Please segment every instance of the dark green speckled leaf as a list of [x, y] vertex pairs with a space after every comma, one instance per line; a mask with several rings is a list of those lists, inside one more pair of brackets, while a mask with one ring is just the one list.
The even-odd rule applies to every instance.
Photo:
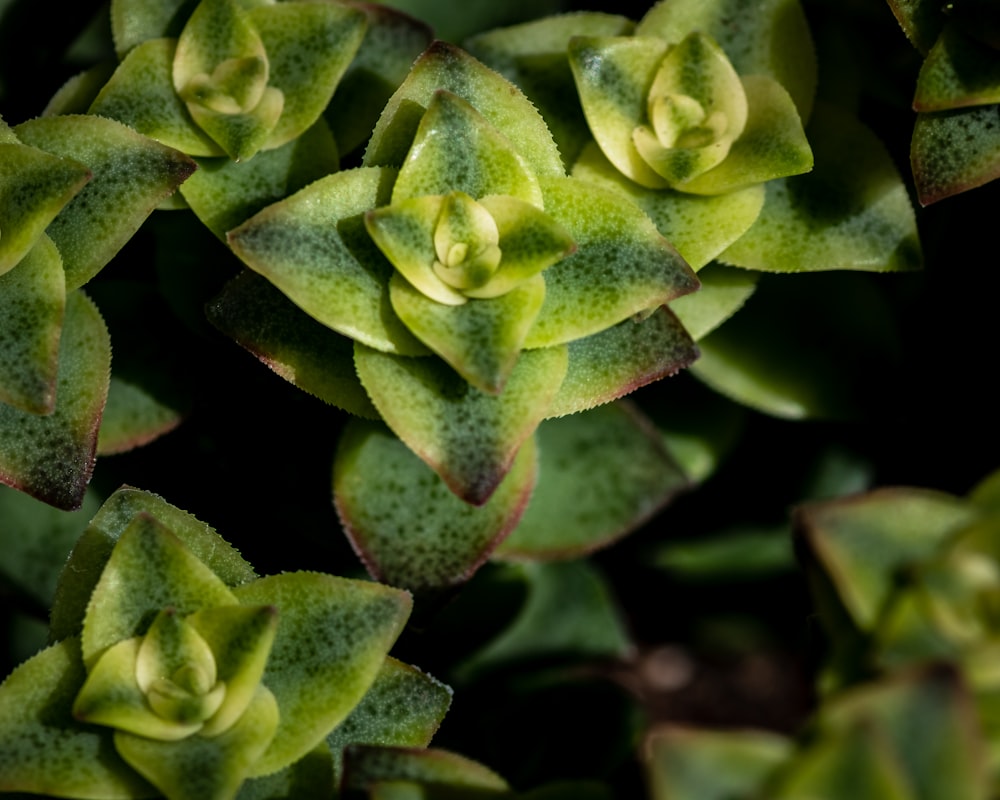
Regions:
[[975, 188], [1000, 177], [1000, 103], [948, 111], [922, 113], [917, 115], [911, 143], [911, 163], [920, 203], [925, 206], [959, 193]]

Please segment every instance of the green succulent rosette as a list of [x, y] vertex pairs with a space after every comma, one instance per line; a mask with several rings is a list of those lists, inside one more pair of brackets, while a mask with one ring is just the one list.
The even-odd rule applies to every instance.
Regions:
[[[516, 524], [535, 481], [533, 448], [524, 448], [544, 419], [585, 411], [685, 366], [696, 355], [690, 339], [664, 304], [698, 286], [690, 269], [639, 208], [614, 193], [566, 176], [553, 140], [540, 116], [516, 88], [456, 47], [438, 43], [427, 50], [386, 107], [369, 143], [362, 167], [331, 175], [261, 212], [228, 234], [230, 246], [255, 274], [235, 281], [209, 312], [216, 324], [302, 387], [359, 416], [381, 419], [429, 471], [412, 485], [423, 486], [437, 473], [453, 503], [495, 515], [480, 536], [475, 564]], [[359, 506], [350, 495], [379, 480], [336, 480], [338, 503], [349, 529], [361, 526]], [[384, 476], [388, 470], [342, 447], [337, 475], [369, 463]], [[251, 318], [254, 305], [273, 309], [268, 329]], [[301, 312], [313, 319], [307, 335], [294, 321]], [[400, 453], [399, 468], [408, 474], [408, 457]], [[373, 516], [384, 520], [393, 514], [385, 507]]]
[[[405, 592], [380, 585], [305, 571], [258, 578], [231, 546], [205, 525], [149, 493], [123, 487], [105, 503], [79, 541], [57, 586], [51, 632], [53, 644], [15, 670], [0, 686], [0, 790], [72, 798], [233, 798], [239, 796], [287, 797], [290, 785], [322, 797], [332, 792], [342, 746], [387, 738], [402, 746], [426, 746], [451, 700], [445, 687], [386, 656], [409, 615], [411, 600]], [[381, 705], [388, 700], [407, 708], [387, 717]]]

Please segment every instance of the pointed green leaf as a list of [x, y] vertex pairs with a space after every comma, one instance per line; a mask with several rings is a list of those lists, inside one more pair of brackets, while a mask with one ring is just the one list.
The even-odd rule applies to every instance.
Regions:
[[789, 272], [841, 269], [891, 271], [919, 269], [922, 261], [913, 210], [904, 185], [887, 151], [868, 128], [830, 105], [817, 107], [808, 131], [817, 164], [811, 173], [767, 183], [765, 205], [752, 229], [718, 257], [722, 262], [764, 271]]
[[711, 332], [740, 309], [755, 291], [759, 275], [750, 271], [731, 268], [713, 262], [697, 274], [701, 285], [698, 291], [675, 300], [670, 304], [670, 308], [677, 316], [686, 330], [695, 341], [699, 340]]
[[334, 797], [337, 783], [335, 778], [334, 759], [329, 746], [324, 742], [288, 767], [270, 775], [244, 781], [236, 800], [304, 800], [311, 797]]
[[[509, 473], [486, 503], [475, 507], [462, 501], [398, 439], [378, 424], [352, 422], [341, 437], [334, 468], [334, 498], [346, 532], [371, 573], [379, 579], [417, 591], [453, 586], [467, 580], [518, 522], [535, 481], [535, 450], [532, 438], [523, 445]], [[422, 509], [419, 515], [412, 514], [414, 508]]]
[[280, 621], [262, 682], [276, 697], [281, 715], [278, 729], [268, 750], [254, 764], [250, 774], [255, 777], [276, 771], [306, 755], [351, 712], [371, 686], [387, 654], [406, 622], [412, 604], [408, 593], [369, 582], [351, 580], [318, 573], [296, 572], [266, 577], [234, 590], [241, 604], [276, 606]]
[[1000, 105], [988, 105], [970, 108], [918, 114], [911, 143], [911, 163], [920, 203], [925, 206], [956, 194], [975, 188], [1000, 177], [1000, 129], [997, 124]]
[[510, 468], [519, 447], [531, 434], [544, 416], [565, 374], [568, 356], [565, 348], [555, 347], [522, 352], [501, 395], [488, 395], [471, 386], [438, 358], [401, 358], [356, 345], [355, 362], [363, 384], [386, 423], [414, 452], [438, 473], [456, 494], [467, 502], [478, 505], [486, 501]]
[[200, 75], [211, 74], [227, 61], [234, 65], [237, 60], [260, 59], [263, 63], [261, 72], [257, 67], [236, 77], [227, 70], [218, 77], [227, 79], [218, 85], [233, 99], [245, 110], [254, 106], [261, 97], [267, 84], [267, 57], [261, 37], [239, 0], [201, 0], [192, 12], [178, 38], [172, 73], [174, 87], [181, 96], [186, 95], [186, 87]]
[[545, 296], [545, 283], [542, 276], [536, 275], [502, 296], [483, 300], [473, 299], [463, 305], [451, 306], [436, 302], [415, 289], [400, 276], [394, 276], [390, 283], [390, 296], [394, 311], [414, 334], [476, 388], [491, 395], [501, 393], [517, 362], [528, 333], [540, 310]]
[[68, 289], [80, 287], [89, 280], [119, 251], [162, 200], [174, 192], [195, 168], [194, 162], [181, 153], [138, 134], [116, 121], [85, 115], [33, 119], [16, 128], [23, 141], [86, 164], [94, 178], [58, 215], [47, 231], [62, 253]]
[[236, 550], [209, 526], [150, 492], [123, 486], [108, 498], [80, 537], [60, 578], [50, 618], [50, 636], [54, 640], [81, 633], [86, 607], [119, 538], [138, 516], [143, 515], [156, 519], [169, 529], [199, 561], [212, 569], [226, 585], [233, 586], [253, 580], [257, 576]]
[[363, 213], [387, 202], [394, 170], [360, 168], [335, 174], [316, 182], [283, 201], [271, 205], [228, 234], [229, 245], [250, 268], [264, 276], [310, 316], [342, 334], [381, 350], [406, 354], [425, 354], [426, 350], [398, 320], [389, 305], [388, 282], [393, 268], [379, 251], [363, 225]]
[[44, 650], [16, 669], [0, 686], [0, 791], [71, 797], [101, 797], [119, 800], [155, 796], [155, 791], [118, 756], [108, 732], [74, 721], [71, 712], [73, 701], [86, 676], [77, 640], [65, 640]]
[[568, 345], [569, 361], [566, 376], [547, 413], [547, 417], [558, 417], [586, 410], [621, 397], [649, 383], [674, 374], [694, 361], [698, 353], [689, 335], [674, 315], [665, 306], [643, 319], [629, 319], [599, 333], [573, 341]]
[[359, 790], [384, 782], [401, 780], [452, 787], [459, 787], [472, 793], [478, 790], [491, 790], [501, 792], [509, 788], [506, 782], [494, 772], [478, 762], [448, 751], [436, 749], [355, 746], [348, 749], [345, 759], [344, 788]]
[[756, 220], [764, 204], [765, 190], [763, 184], [716, 195], [700, 196], [667, 189], [647, 189], [625, 178], [592, 142], [582, 152], [572, 171], [574, 177], [624, 194], [649, 215], [659, 231], [677, 250], [693, 269], [698, 271], [744, 234]]
[[353, 342], [309, 317], [262, 277], [246, 269], [224, 288], [223, 292], [206, 309], [207, 316], [214, 326], [232, 338], [288, 382], [328, 403], [358, 416], [374, 419], [379, 417], [357, 376], [353, 359]]
[[101, 456], [125, 452], [152, 441], [175, 429], [183, 419], [183, 414], [175, 404], [160, 398], [139, 383], [127, 380], [113, 373], [109, 386], [108, 398], [102, 419], [96, 453]]
[[111, 0], [111, 26], [117, 54], [121, 58], [134, 47], [148, 40], [171, 36], [176, 38], [198, 0]]
[[954, 25], [947, 25], [922, 64], [913, 101], [914, 109], [922, 112], [943, 110], [961, 107], [1000, 103], [1000, 62], [996, 50], [965, 35]]
[[50, 116], [80, 114], [87, 113], [100, 91], [111, 77], [117, 64], [111, 62], [104, 62], [69, 78], [50, 99], [40, 116]]
[[497, 550], [496, 557], [515, 559], [546, 559], [575, 557], [603, 547], [639, 526], [664, 506], [675, 493], [687, 486], [687, 480], [665, 449], [659, 433], [634, 407], [621, 403], [615, 403], [558, 419], [545, 420], [536, 433], [540, 457], [538, 482], [521, 522]]
[[49, 237], [42, 234], [33, 247], [15, 267], [0, 276], [0, 395], [0, 402], [32, 414], [49, 414], [55, 409], [55, 393], [59, 367], [58, 356], [66, 300], [65, 277], [59, 252]]
[[171, 38], [158, 38], [142, 42], [128, 53], [90, 107], [89, 114], [110, 118], [125, 124], [142, 134], [191, 156], [224, 156], [223, 149], [194, 122], [184, 102], [174, 88], [172, 77], [176, 40]]
[[90, 599], [83, 624], [82, 649], [84, 661], [91, 665], [104, 649], [120, 641], [143, 633], [151, 614], [171, 606], [183, 616], [205, 606], [234, 605], [238, 602], [221, 579], [195, 555], [161, 522], [145, 514], [139, 514], [121, 534], [103, 570]]
[[271, 87], [266, 87], [259, 101], [250, 111], [217, 110], [194, 102], [188, 102], [188, 110], [196, 124], [214, 140], [230, 158], [236, 161], [249, 160], [265, 145], [282, 114], [284, 99], [281, 93]]
[[131, 766], [153, 784], [170, 800], [184, 800], [195, 797], [207, 800], [228, 800], [234, 796], [242, 783], [256, 767], [261, 756], [270, 742], [277, 728], [280, 712], [274, 697], [264, 686], [258, 686], [252, 702], [238, 722], [223, 733], [213, 737], [195, 735], [176, 741], [161, 741], [116, 731], [114, 738], [116, 749]]
[[438, 91], [443, 90], [457, 96], [472, 106], [495, 128], [503, 133], [536, 176], [555, 176], [564, 174], [561, 158], [544, 121], [520, 90], [457, 47], [440, 41], [432, 44], [415, 63], [409, 75], [387, 104], [375, 128], [365, 154], [365, 166], [401, 166], [410, 150], [422, 117]]
[[577, 245], [576, 251], [543, 272], [546, 288], [545, 303], [526, 341], [526, 347], [545, 347], [578, 339], [604, 330], [634, 315], [649, 311], [695, 289], [698, 285], [696, 277], [674, 248], [659, 234], [648, 217], [637, 207], [613, 192], [570, 177], [543, 180], [546, 213], [563, 226]]
[[46, 417], [30, 414], [0, 403], [0, 481], [57, 507], [69, 510], [79, 507], [92, 472], [100, 419], [107, 396], [110, 367], [110, 343], [105, 325], [94, 305], [80, 291], [68, 295], [60, 348], [55, 410]]
[[63, 207], [90, 179], [91, 173], [87, 166], [73, 159], [22, 144], [9, 132], [9, 141], [0, 142], [0, 274], [6, 273], [22, 260]]
[[907, 37], [917, 49], [926, 54], [931, 48], [941, 31], [946, 21], [946, 17], [942, 13], [942, 5], [936, 0], [888, 0], [889, 5]]

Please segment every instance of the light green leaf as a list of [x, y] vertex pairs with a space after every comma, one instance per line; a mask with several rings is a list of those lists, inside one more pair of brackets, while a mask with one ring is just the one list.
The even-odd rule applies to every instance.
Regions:
[[58, 357], [66, 300], [65, 277], [59, 252], [50, 238], [42, 233], [34, 245], [14, 268], [0, 275], [0, 401], [27, 413], [43, 415], [54, 411], [59, 364]]
[[670, 306], [692, 338], [697, 341], [710, 333], [739, 310], [755, 291], [759, 275], [750, 271], [731, 268], [713, 262], [697, 274], [702, 286], [698, 291], [672, 301]]
[[457, 47], [439, 41], [432, 44], [415, 63], [408, 76], [387, 104], [375, 128], [365, 153], [364, 166], [401, 166], [410, 149], [424, 113], [437, 93], [442, 90], [457, 96], [470, 105], [509, 140], [519, 156], [523, 158], [531, 172], [539, 177], [564, 175], [564, 171], [559, 153], [542, 118], [520, 90]]
[[555, 178], [542, 181], [546, 213], [563, 226], [577, 245], [576, 251], [543, 272], [546, 288], [545, 303], [526, 341], [526, 347], [545, 347], [578, 339], [604, 330], [634, 315], [649, 311], [697, 288], [697, 279], [675, 249], [659, 234], [650, 220], [640, 209], [616, 193], [573, 178]]
[[288, 382], [328, 403], [358, 416], [376, 420], [378, 414], [360, 383], [354, 366], [352, 341], [317, 322], [302, 311], [261, 276], [246, 269], [224, 288], [223, 292], [205, 310], [213, 325], [241, 345]]
[[150, 492], [123, 486], [108, 498], [80, 537], [60, 577], [50, 618], [50, 634], [52, 641], [79, 634], [82, 628], [85, 610], [116, 543], [136, 518], [142, 515], [156, 519], [169, 529], [200, 562], [208, 566], [230, 587], [253, 580], [256, 576], [249, 564], [241, 558], [238, 552], [209, 526]]
[[51, 646], [17, 668], [0, 686], [0, 791], [71, 797], [101, 797], [117, 800], [155, 796], [156, 791], [129, 767], [118, 755], [107, 732], [74, 721], [71, 712], [73, 701], [86, 676], [79, 650], [79, 641], [70, 639]]
[[401, 631], [411, 610], [411, 600], [407, 593], [371, 582], [351, 580], [318, 573], [298, 572], [265, 577], [234, 590], [241, 604], [276, 606], [280, 621], [262, 682], [276, 697], [281, 716], [278, 729], [268, 750], [252, 765], [251, 776], [262, 776], [282, 768], [306, 755], [346, 718], [372, 684], [388, 652]]
[[23, 259], [59, 212], [92, 176], [87, 166], [75, 160], [19, 143], [8, 127], [8, 134], [0, 144], [0, 274], [6, 273]]
[[118, 122], [87, 115], [72, 115], [31, 120], [16, 127], [17, 134], [25, 142], [86, 164], [94, 177], [59, 214], [47, 230], [59, 249], [63, 259], [68, 290], [86, 283], [119, 251], [162, 200], [174, 192], [195, 168], [194, 162], [179, 152], [138, 134]]
[[913, 101], [914, 109], [921, 112], [938, 111], [955, 108], [1000, 103], [1000, 61], [996, 50], [965, 35], [953, 24], [948, 24], [944, 29], [921, 66]]
[[510, 468], [519, 447], [531, 434], [544, 416], [564, 377], [568, 358], [565, 348], [555, 347], [523, 352], [511, 374], [502, 395], [488, 395], [471, 386], [438, 358], [405, 358], [381, 353], [359, 344], [355, 352], [355, 361], [361, 381], [385, 422], [417, 455], [436, 471], [456, 494], [467, 502], [478, 505], [486, 501]]
[[911, 163], [920, 203], [925, 206], [956, 194], [975, 188], [1000, 177], [1000, 132], [996, 124], [1000, 105], [988, 105], [955, 110], [918, 114], [911, 143]]
[[426, 348], [398, 321], [389, 304], [388, 281], [393, 269], [370, 238], [361, 217], [366, 211], [387, 203], [395, 170], [362, 168], [333, 174], [314, 183], [281, 202], [269, 206], [229, 234], [228, 241], [238, 256], [254, 271], [260, 273], [314, 319], [344, 335], [381, 350], [411, 355], [426, 353]]
[[690, 337], [673, 314], [666, 307], [662, 307], [644, 319], [629, 319], [596, 334], [569, 342], [569, 361], [566, 376], [547, 413], [547, 417], [558, 417], [586, 410], [621, 397], [649, 383], [674, 374], [694, 361], [699, 354]]
[[79, 507], [92, 473], [100, 419], [107, 396], [110, 367], [110, 343], [105, 325], [94, 305], [80, 291], [68, 295], [60, 347], [55, 410], [47, 416], [30, 414], [0, 403], [0, 481], [59, 508], [71, 510]]
[[111, 77], [117, 64], [113, 62], [104, 62], [70, 77], [49, 100], [40, 116], [55, 116], [87, 113], [100, 91]]
[[[341, 437], [334, 467], [334, 498], [344, 529], [370, 572], [380, 580], [419, 591], [442, 589], [465, 582], [496, 546], [517, 524], [534, 484], [536, 473], [534, 439], [529, 439], [520, 450], [508, 474], [485, 503], [475, 507], [459, 499], [442, 480], [398, 439], [378, 424], [351, 422]], [[413, 514], [413, 508], [421, 508], [420, 514]]]
[[471, 793], [477, 790], [490, 790], [502, 792], [509, 788], [506, 782], [496, 773], [484, 766], [463, 756], [444, 750], [357, 746], [349, 749], [346, 755], [344, 785], [346, 789], [361, 790], [376, 784], [392, 781], [404, 781], [463, 788]]
[[97, 452], [99, 456], [121, 453], [150, 442], [179, 426], [184, 416], [175, 404], [158, 397], [140, 384], [122, 378], [113, 373], [109, 386], [109, 390], [98, 438]]
[[675, 493], [687, 486], [687, 479], [669, 456], [655, 427], [635, 409], [620, 402], [562, 418], [548, 420], [538, 427], [539, 479], [526, 511], [517, 528], [499, 547], [495, 556], [504, 559], [559, 559], [576, 557], [609, 544], [634, 529], [664, 506]]

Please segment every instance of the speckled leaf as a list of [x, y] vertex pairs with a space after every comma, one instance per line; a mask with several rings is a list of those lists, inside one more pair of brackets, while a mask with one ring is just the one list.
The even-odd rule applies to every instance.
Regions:
[[479, 790], [503, 792], [509, 788], [506, 782], [498, 775], [481, 764], [458, 754], [438, 749], [426, 749], [360, 746], [350, 747], [345, 755], [345, 775], [343, 784], [345, 789], [365, 790], [383, 782], [405, 781], [460, 788], [473, 792]]
[[921, 66], [912, 107], [918, 111], [937, 111], [961, 107], [1000, 103], [1000, 61], [996, 50], [965, 35], [955, 25], [947, 25]]
[[212, 569], [226, 585], [231, 587], [253, 580], [256, 576], [252, 569], [236, 550], [209, 526], [152, 493], [123, 486], [108, 498], [80, 537], [60, 577], [50, 617], [50, 634], [53, 641], [80, 633], [86, 607], [116, 543], [122, 534], [138, 516], [145, 515], [157, 519], [170, 530], [199, 561]]
[[722, 262], [765, 271], [790, 272], [844, 269], [875, 271], [894, 271], [919, 269], [922, 261], [914, 214], [904, 185], [887, 151], [867, 127], [834, 107], [818, 105], [808, 130], [816, 161], [814, 172], [766, 184], [767, 197], [762, 212], [750, 231], [718, 257]]
[[326, 124], [321, 120], [299, 137], [280, 147], [260, 152], [248, 161], [236, 162], [228, 158], [198, 159], [198, 169], [181, 187], [180, 194], [202, 222], [220, 238], [266, 206], [285, 198], [318, 179], [336, 171], [339, 163], [336, 144]]
[[664, 506], [677, 491], [686, 487], [688, 481], [667, 452], [655, 427], [633, 407], [618, 402], [541, 424], [536, 433], [540, 457], [538, 483], [518, 528], [497, 549], [498, 558], [550, 559], [576, 557], [607, 545], [640, 525]]
[[545, 414], [564, 377], [568, 358], [566, 347], [555, 347], [523, 352], [510, 376], [502, 395], [488, 395], [471, 386], [439, 358], [405, 358], [381, 353], [358, 344], [355, 351], [355, 361], [361, 381], [385, 422], [422, 459], [437, 472], [454, 492], [467, 502], [478, 505], [486, 501], [510, 468], [519, 447], [529, 437]]
[[367, 31], [355, 56], [342, 77], [324, 114], [342, 151], [347, 154], [365, 143], [370, 135], [386, 103], [406, 77], [414, 61], [424, 51], [434, 38], [431, 29], [419, 19], [398, 12], [382, 4], [366, 4], [360, 7], [368, 17]]
[[0, 145], [0, 274], [5, 273], [21, 261], [63, 207], [91, 178], [91, 171], [79, 161], [19, 143], [10, 129], [6, 127], [6, 135]]
[[756, 220], [764, 204], [765, 190], [763, 184], [712, 196], [702, 196], [683, 193], [668, 189], [647, 189], [623, 177], [594, 143], [584, 148], [572, 171], [573, 177], [625, 194], [651, 218], [659, 231], [677, 250], [694, 270], [699, 270], [741, 237]]
[[634, 315], [649, 311], [697, 288], [697, 279], [675, 249], [659, 234], [651, 221], [639, 208], [612, 191], [572, 178], [542, 179], [546, 212], [563, 225], [577, 245], [575, 252], [544, 271], [546, 294], [542, 309], [526, 340], [526, 347], [545, 347], [578, 339], [604, 330]]
[[0, 791], [74, 797], [138, 798], [155, 796], [156, 791], [121, 760], [106, 732], [74, 721], [71, 712], [73, 701], [86, 675], [79, 651], [79, 641], [70, 639], [51, 646], [20, 666], [0, 686]]
[[380, 424], [352, 422], [342, 435], [334, 468], [334, 493], [337, 510], [356, 551], [360, 554], [370, 573], [378, 579], [418, 591], [444, 588], [466, 581], [518, 522], [535, 481], [536, 469], [534, 439], [526, 441], [506, 477], [485, 504], [473, 507], [455, 496], [442, 480], [401, 442]]
[[65, 280], [60, 253], [49, 238], [43, 234], [16, 267], [0, 275], [0, 402], [31, 414], [47, 414], [54, 411], [60, 339], [66, 300]]
[[699, 352], [676, 317], [665, 306], [648, 316], [642, 319], [629, 319], [601, 332], [569, 343], [569, 362], [565, 379], [547, 412], [547, 417], [557, 417], [582, 411], [621, 397], [649, 383], [671, 375], [693, 362]]
[[[697, 30], [710, 36], [720, 44], [740, 75], [763, 75], [773, 78], [786, 89], [793, 98], [803, 120], [809, 119], [817, 78], [815, 53], [808, 23], [798, 0], [766, 0], [748, 5], [746, 0], [670, 0], [656, 3], [637, 25], [636, 36], [657, 36], [672, 44], [680, 41], [691, 32]], [[741, 24], [732, 24], [737, 18]]]
[[925, 206], [951, 196], [977, 187], [1000, 177], [1000, 105], [988, 105], [970, 108], [918, 114], [914, 127], [910, 157], [919, 200]]
[[237, 605], [236, 599], [219, 577], [195, 555], [163, 523], [141, 512], [121, 534], [94, 588], [84, 619], [81, 643], [83, 658], [89, 669], [107, 647], [144, 632], [152, 614], [168, 607], [174, 608], [178, 614], [185, 615], [207, 606]]
[[336, 797], [336, 782], [334, 768], [334, 759], [330, 749], [324, 742], [288, 767], [270, 775], [251, 779], [244, 782], [235, 800], [306, 800], [313, 797]]
[[85, 164], [95, 176], [59, 214], [47, 230], [62, 254], [68, 289], [78, 288], [92, 278], [121, 248], [162, 200], [174, 192], [195, 168], [194, 162], [181, 153], [138, 134], [117, 122], [92, 116], [76, 115], [34, 119], [18, 126], [16, 132], [23, 141]]
[[361, 44], [367, 25], [367, 16], [363, 10], [346, 4], [303, 2], [286, 2], [262, 5], [249, 13], [247, 17], [260, 33], [267, 55], [269, 67], [269, 85], [282, 92], [284, 99], [283, 111], [264, 146], [269, 149], [287, 143], [314, 125], [329, 102], [339, 81]]
[[411, 747], [426, 747], [441, 723], [451, 703], [453, 690], [416, 668], [390, 658], [386, 658], [371, 687], [349, 716], [325, 738], [336, 760], [335, 774], [340, 774], [342, 762], [342, 751], [347, 745], [360, 744]]
[[333, 174], [314, 183], [290, 197], [268, 207], [230, 233], [228, 239], [233, 250], [253, 270], [260, 273], [314, 319], [343, 334], [380, 350], [414, 355], [428, 351], [397, 319], [389, 306], [388, 281], [393, 269], [366, 232], [362, 217], [365, 211], [387, 203], [395, 170], [362, 168]]
[[421, 117], [439, 90], [450, 92], [470, 104], [507, 138], [537, 177], [564, 175], [561, 158], [544, 121], [520, 90], [457, 47], [443, 42], [434, 42], [421, 56], [414, 65], [409, 75], [387, 104], [377, 124], [365, 153], [364, 162], [366, 166], [398, 166], [403, 163], [414, 139]]
[[403, 628], [412, 606], [408, 593], [376, 584], [317, 573], [297, 572], [266, 577], [234, 590], [242, 604], [273, 605], [278, 609], [280, 622], [262, 682], [275, 694], [281, 713], [279, 727], [269, 748], [253, 766], [251, 776], [265, 775], [284, 767], [307, 754], [355, 708], [374, 681], [389, 650]]
[[153, 139], [191, 156], [222, 156], [225, 152], [193, 120], [184, 102], [173, 88], [172, 75], [177, 40], [170, 38], [158, 38], [142, 42], [128, 53], [90, 107], [89, 113], [117, 120]]
[[946, 17], [942, 13], [942, 4], [936, 0], [888, 0], [888, 4], [907, 37], [921, 52], [926, 54], [931, 48], [939, 35], [946, 21]]
[[937, 551], [950, 534], [974, 518], [975, 508], [970, 504], [948, 494], [919, 489], [879, 489], [867, 494], [836, 500], [811, 503], [800, 507], [796, 512], [795, 521], [797, 532], [830, 579], [842, 602], [856, 625], [863, 630], [872, 630], [882, 609], [894, 588], [896, 571], [927, 558]]
[[221, 294], [207, 307], [206, 312], [212, 324], [249, 351], [279, 375], [301, 389], [333, 405], [358, 416], [376, 419], [378, 414], [360, 383], [354, 366], [352, 341], [317, 322], [303, 312], [262, 277], [247, 270], [227, 285]]
[[691, 728], [662, 726], [651, 733], [647, 741], [644, 760], [650, 788], [650, 800], [726, 800], [730, 798], [756, 796], [770, 773], [792, 755], [792, 743], [786, 738], [770, 732], [750, 730], [736, 731], [699, 730]]
[[137, 45], [148, 40], [165, 37], [176, 37], [181, 31], [183, 26], [198, 0], [111, 0], [111, 23], [116, 52], [120, 58]]
[[70, 77], [50, 99], [43, 110], [41, 116], [55, 116], [87, 113], [100, 91], [111, 77], [117, 64], [111, 62], [104, 62]]
[[159, 397], [139, 383], [124, 379], [113, 373], [110, 380], [108, 396], [103, 415], [97, 443], [97, 454], [101, 456], [122, 453], [148, 443], [173, 430], [182, 422], [184, 414], [177, 405]]
[[401, 275], [394, 275], [390, 283], [390, 296], [394, 311], [414, 334], [476, 388], [490, 394], [500, 394], [516, 364], [526, 337], [539, 312], [545, 297], [545, 283], [542, 276], [536, 275], [500, 297], [481, 300], [473, 299], [463, 305], [451, 306], [436, 302], [415, 289]]
[[55, 410], [45, 417], [27, 413], [0, 403], [0, 481], [57, 507], [69, 510], [79, 507], [92, 472], [100, 419], [106, 401], [110, 369], [110, 344], [106, 328], [95, 306], [80, 292], [68, 295], [60, 347]]
[[713, 262], [697, 274], [702, 287], [696, 292], [674, 300], [670, 306], [692, 338], [696, 341], [707, 335], [738, 311], [755, 291], [759, 274], [749, 271], [727, 267]]

